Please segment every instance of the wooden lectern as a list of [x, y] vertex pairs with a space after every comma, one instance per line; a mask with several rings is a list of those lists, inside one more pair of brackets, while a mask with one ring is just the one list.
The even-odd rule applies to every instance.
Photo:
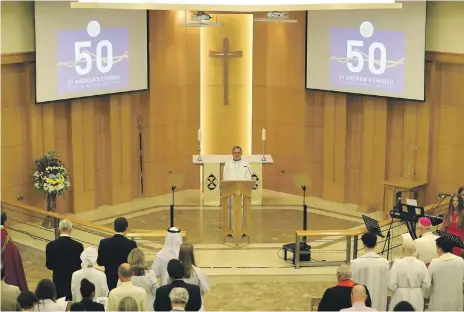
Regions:
[[246, 235], [248, 244], [249, 242], [251, 231], [251, 201], [253, 189], [256, 181], [242, 180], [223, 180], [221, 183], [222, 224], [223, 244], [225, 241], [227, 236], [231, 236], [235, 240], [237, 248], [238, 247], [242, 237]]

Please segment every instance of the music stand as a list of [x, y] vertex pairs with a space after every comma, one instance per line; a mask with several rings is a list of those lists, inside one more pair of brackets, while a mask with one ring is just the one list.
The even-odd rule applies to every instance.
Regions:
[[185, 175], [181, 174], [174, 174], [170, 173], [168, 177], [167, 182], [166, 184], [171, 188], [172, 196], [172, 202], [170, 206], [170, 227], [174, 227], [174, 210], [175, 196], [175, 192], [176, 188], [180, 188], [183, 186], [185, 179]]
[[452, 243], [454, 247], [458, 247], [462, 249], [464, 249], [464, 242], [458, 236], [445, 232], [438, 230], [436, 231], [439, 237], [440, 236], [447, 237]]
[[367, 230], [370, 232], [375, 234], [380, 237], [384, 238], [385, 236], [383, 235], [379, 225], [378, 221], [365, 215], [362, 215], [363, 220]]

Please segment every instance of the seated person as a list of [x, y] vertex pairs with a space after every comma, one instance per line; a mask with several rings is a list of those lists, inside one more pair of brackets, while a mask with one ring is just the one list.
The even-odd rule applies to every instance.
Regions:
[[20, 293], [20, 294], [17, 298], [18, 303], [22, 311], [35, 311], [35, 305], [37, 304], [38, 300], [34, 293], [30, 291], [24, 291]]
[[105, 311], [104, 305], [93, 301], [95, 296], [95, 285], [85, 278], [81, 280], [80, 292], [83, 299], [79, 302], [73, 303], [70, 310], [73, 311]]

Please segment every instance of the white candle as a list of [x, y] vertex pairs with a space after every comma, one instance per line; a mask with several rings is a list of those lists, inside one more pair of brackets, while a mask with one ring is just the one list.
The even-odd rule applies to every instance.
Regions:
[[266, 141], [266, 129], [263, 128], [262, 131], [262, 141]]
[[198, 141], [201, 141], [202, 139], [202, 133], [200, 129], [198, 131]]

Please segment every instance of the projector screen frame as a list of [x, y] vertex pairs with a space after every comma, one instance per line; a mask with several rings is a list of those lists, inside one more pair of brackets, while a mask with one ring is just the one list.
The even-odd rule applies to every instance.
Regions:
[[[116, 95], [135, 92], [146, 91], [150, 91], [150, 29], [149, 10], [144, 10], [146, 15], [146, 34], [147, 40], [146, 53], [147, 57], [146, 61], [147, 73], [147, 87], [142, 89], [138, 89], [127, 91], [123, 91], [107, 93], [103, 94], [91, 95], [87, 95], [75, 97], [45, 101], [38, 101], [37, 96], [37, 59], [35, 56], [34, 67], [34, 80], [35, 89], [34, 91], [35, 105], [48, 104], [64, 101], [69, 101], [73, 100], [80, 99], [80, 100], [94, 97], [108, 96], [112, 95]], [[37, 48], [36, 27], [34, 17], [34, 52], [36, 55]], [[33, 13], [35, 18], [35, 6], [36, 2], [34, 0], [33, 9]], [[78, 10], [72, 8], [70, 3], [70, 8], [74, 10]]]
[[382, 98], [394, 100], [401, 100], [415, 102], [426, 103], [426, 78], [425, 73], [427, 60], [426, 59], [427, 26], [428, 1], [423, 0], [425, 3], [425, 9], [424, 42], [424, 77], [423, 81], [424, 87], [423, 100], [415, 99], [410, 99], [402, 97], [389, 96], [383, 95], [374, 95], [363, 93], [358, 93], [347, 91], [340, 91], [324, 89], [309, 88], [307, 87], [308, 71], [308, 15], [310, 11], [306, 11], [305, 30], [305, 80], [304, 84], [305, 90], [312, 91], [330, 92], [339, 94], [369, 96], [369, 97]]

